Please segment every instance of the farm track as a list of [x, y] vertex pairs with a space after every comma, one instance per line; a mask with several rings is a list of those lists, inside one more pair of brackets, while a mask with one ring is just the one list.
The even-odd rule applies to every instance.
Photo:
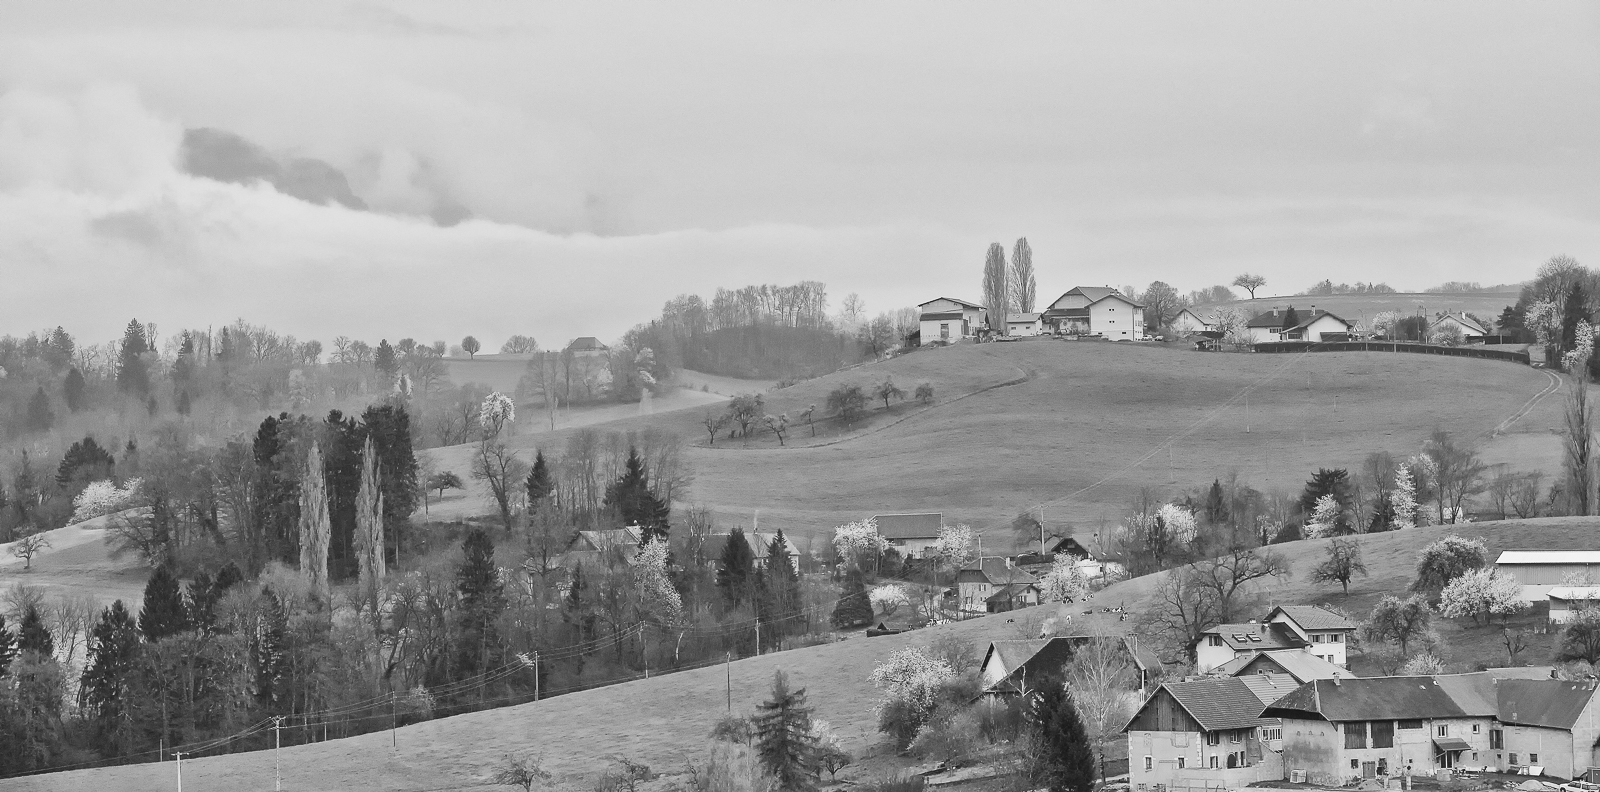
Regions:
[[1548, 370], [1540, 370], [1549, 379], [1546, 387], [1532, 397], [1514, 413], [1492, 429], [1486, 432], [1482, 436], [1488, 438], [1497, 436], [1508, 430], [1511, 426], [1531, 413], [1542, 400], [1560, 390], [1562, 382], [1558, 375]]

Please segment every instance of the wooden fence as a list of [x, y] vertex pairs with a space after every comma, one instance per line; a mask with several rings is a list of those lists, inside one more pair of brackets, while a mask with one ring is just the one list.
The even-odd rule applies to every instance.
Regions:
[[1531, 366], [1530, 355], [1526, 352], [1516, 352], [1469, 346], [1446, 346], [1405, 342], [1373, 341], [1307, 342], [1301, 341], [1257, 343], [1253, 351], [1260, 353], [1343, 352], [1391, 352], [1466, 357], [1508, 361]]

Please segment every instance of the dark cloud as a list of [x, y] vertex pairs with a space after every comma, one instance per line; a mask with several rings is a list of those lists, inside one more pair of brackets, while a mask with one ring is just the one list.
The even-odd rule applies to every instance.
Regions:
[[331, 164], [314, 158], [296, 157], [280, 161], [262, 147], [236, 134], [218, 129], [203, 128], [185, 130], [180, 158], [184, 171], [189, 174], [231, 183], [248, 184], [266, 182], [284, 194], [320, 205], [335, 204], [358, 210], [368, 209], [366, 203], [352, 192], [346, 175]]

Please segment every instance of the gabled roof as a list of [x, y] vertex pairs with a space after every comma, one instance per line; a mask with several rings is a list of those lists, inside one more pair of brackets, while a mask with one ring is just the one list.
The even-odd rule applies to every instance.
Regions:
[[1551, 589], [1548, 593], [1548, 598], [1554, 600], [1577, 601], [1600, 600], [1600, 586], [1558, 586]]
[[992, 641], [985, 655], [982, 665], [987, 667], [992, 659], [997, 660], [1003, 668], [1013, 671], [1018, 668], [1042, 649], [1056, 639], [1016, 639]]
[[1318, 309], [1291, 329], [1303, 329], [1323, 318], [1331, 318], [1343, 324], [1347, 327], [1354, 327], [1353, 323], [1346, 320], [1325, 310]]
[[1201, 640], [1206, 640], [1205, 635], [1219, 635], [1226, 645], [1235, 650], [1295, 649], [1309, 645], [1306, 641], [1296, 635], [1283, 624], [1257, 623], [1238, 623], [1216, 625], [1201, 632]]
[[637, 527], [630, 526], [622, 528], [598, 530], [579, 530], [569, 543], [568, 550], [583, 551], [595, 551], [620, 546], [638, 546], [642, 540], [642, 531]]
[[1092, 306], [1109, 299], [1115, 299], [1123, 302], [1132, 307], [1139, 308], [1145, 307], [1143, 305], [1117, 291], [1113, 291], [1112, 293], [1091, 301], [1090, 305]]
[[928, 539], [937, 538], [943, 523], [942, 513], [911, 513], [909, 514], [889, 514], [877, 515], [872, 518], [876, 524], [879, 535], [886, 539]]
[[[1007, 694], [1021, 692], [1022, 680], [1029, 677], [1036, 679], [1056, 673], [1072, 658], [1078, 648], [1091, 641], [1105, 639], [1105, 636], [1074, 635], [1040, 639], [1004, 640], [991, 642], [983, 663], [986, 667], [996, 655], [1001, 666], [1007, 670], [1007, 675], [990, 686], [986, 692]], [[1133, 668], [1148, 671], [1162, 669], [1161, 661], [1150, 651], [1141, 647], [1135, 639], [1123, 635], [1117, 643], [1126, 652]]]
[[1571, 729], [1595, 694], [1595, 681], [1503, 679], [1498, 683], [1497, 718], [1505, 723], [1563, 729]]
[[1248, 674], [1237, 677], [1258, 699], [1264, 707], [1274, 703], [1281, 698], [1297, 689], [1300, 683], [1295, 680], [1287, 674]]
[[1244, 678], [1258, 675], [1263, 666], [1275, 665], [1283, 670], [1281, 676], [1293, 679], [1296, 685], [1316, 679], [1332, 679], [1336, 675], [1346, 679], [1358, 678], [1339, 666], [1302, 649], [1259, 651], [1241, 655], [1211, 670], [1211, 674], [1221, 676], [1237, 676]]
[[597, 339], [597, 338], [590, 336], [575, 338], [567, 347], [568, 350], [577, 351], [603, 351], [609, 348]]
[[1005, 586], [1013, 584], [1036, 584], [1038, 579], [1023, 569], [1008, 564], [1005, 557], [984, 557], [963, 567], [958, 573], [958, 577], [970, 577], [978, 573], [992, 585]]
[[1246, 322], [1246, 326], [1250, 328], [1283, 328], [1287, 311], [1273, 309], [1256, 315]]
[[1435, 314], [1435, 323], [1448, 320], [1456, 322], [1463, 326], [1466, 330], [1475, 332], [1480, 335], [1486, 335], [1488, 332], [1486, 328], [1475, 320], [1467, 316], [1462, 312], [1453, 313], [1445, 312], [1440, 312]]
[[[771, 543], [776, 539], [777, 533], [753, 532], [746, 531], [744, 536], [752, 551], [754, 558], [759, 561], [767, 558]], [[720, 533], [707, 535], [704, 540], [703, 549], [705, 557], [713, 561], [720, 559], [731, 533]], [[785, 534], [785, 543], [792, 557], [797, 556], [799, 552], [793, 538]]]
[[1008, 314], [1006, 321], [1009, 323], [1029, 323], [1037, 321], [1042, 314], [1038, 312], [1029, 312], [1031, 313]]
[[940, 297], [918, 304], [918, 308], [941, 300], [945, 300], [956, 303], [965, 307], [983, 310], [984, 306], [967, 301], [955, 298], [944, 297]]
[[1261, 725], [1263, 705], [1259, 697], [1239, 678], [1228, 677], [1163, 684], [1151, 698], [1167, 692], [1206, 731], [1214, 731], [1249, 728]]
[[987, 602], [1001, 602], [1010, 600], [1023, 594], [1029, 589], [1039, 590], [1037, 584], [1033, 583], [1017, 583], [1003, 586], [985, 600]]
[[1357, 625], [1344, 616], [1320, 606], [1312, 605], [1289, 605], [1274, 607], [1265, 618], [1270, 622], [1277, 614], [1281, 613], [1296, 623], [1302, 629], [1308, 631], [1335, 631], [1339, 630], [1354, 631]]
[[1330, 721], [1389, 720], [1468, 717], [1469, 715], [1432, 676], [1384, 677], [1344, 680], [1313, 680], [1280, 699], [1262, 714], [1266, 717], [1318, 717]]
[[1103, 287], [1076, 287], [1063, 294], [1062, 297], [1072, 294], [1077, 294], [1086, 298], [1091, 304], [1112, 294], [1120, 294], [1119, 290], [1109, 286]]
[[1600, 564], [1600, 551], [1565, 550], [1553, 551], [1529, 550], [1508, 550], [1501, 553], [1495, 563], [1499, 564]]

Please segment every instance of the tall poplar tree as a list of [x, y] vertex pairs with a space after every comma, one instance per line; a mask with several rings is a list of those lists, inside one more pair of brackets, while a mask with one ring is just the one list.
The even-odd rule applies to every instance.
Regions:
[[385, 575], [384, 532], [381, 485], [379, 479], [377, 455], [370, 435], [364, 447], [360, 484], [356, 507], [356, 549], [359, 566], [359, 588], [362, 597], [376, 615], [379, 586]]
[[1009, 277], [1004, 248], [1000, 243], [992, 243], [988, 250], [983, 272], [982, 285], [983, 298], [988, 314], [988, 325], [996, 335], [1006, 335], [1006, 318], [1011, 302], [1009, 295]]
[[1025, 237], [1018, 239], [1014, 245], [1010, 269], [1009, 289], [1011, 302], [1019, 313], [1030, 313], [1034, 311], [1037, 297], [1036, 275], [1031, 259], [1031, 247]]
[[306, 466], [300, 489], [299, 530], [300, 548], [300, 571], [314, 592], [326, 602], [330, 599], [328, 564], [331, 530], [323, 460], [318, 444], [313, 442], [307, 454]]

